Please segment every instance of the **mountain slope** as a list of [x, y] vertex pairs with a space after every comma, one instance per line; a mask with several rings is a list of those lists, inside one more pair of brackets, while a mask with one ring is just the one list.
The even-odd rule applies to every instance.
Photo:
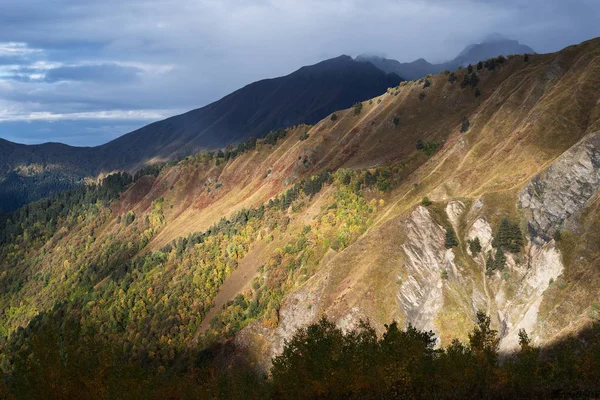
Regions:
[[383, 73], [371, 64], [357, 62], [348, 56], [341, 56], [310, 66], [304, 67], [287, 76], [255, 82], [226, 96], [220, 100], [201, 108], [151, 124], [116, 139], [104, 145], [91, 148], [78, 148], [53, 143], [33, 146], [20, 145], [0, 140], [0, 153], [3, 157], [0, 167], [0, 212], [14, 209], [21, 205], [80, 183], [86, 177], [96, 177], [99, 173], [117, 170], [136, 170], [148, 163], [168, 160], [189, 155], [205, 149], [217, 149], [246, 140], [251, 137], [262, 137], [271, 130], [305, 123], [313, 124], [335, 110], [346, 108], [357, 102], [381, 94], [389, 87], [397, 85], [401, 80], [397, 75]]
[[325, 118], [312, 127], [299, 126], [247, 144], [240, 153], [198, 154], [130, 184], [118, 181], [124, 189], [117, 200], [101, 202], [91, 195], [68, 215], [62, 203], [32, 205], [2, 225], [0, 288], [1, 364], [6, 371], [30, 351], [28, 344], [49, 326], [59, 325], [59, 343], [73, 331], [73, 346], [79, 350], [92, 340], [116, 346], [127, 361], [169, 370], [194, 363], [193, 352], [219, 342], [230, 342], [235, 352], [222, 355], [224, 363], [243, 356], [264, 369], [297, 329], [326, 316], [345, 330], [368, 318], [379, 333], [391, 320], [434, 331], [442, 346], [455, 338], [466, 341], [480, 309], [490, 316], [505, 353], [517, 346], [519, 329], [525, 329], [535, 344], [549, 344], [586, 327], [599, 317], [600, 275], [598, 268], [600, 169], [598, 154], [600, 123], [600, 38], [552, 54], [509, 57], [495, 68], [436, 75], [423, 82], [405, 82], [357, 108], [336, 112], [337, 118]]
[[360, 55], [356, 58], [358, 61], [369, 62], [373, 64], [386, 73], [396, 73], [408, 79], [418, 79], [430, 74], [435, 74], [445, 70], [454, 70], [460, 66], [465, 67], [469, 64], [475, 65], [480, 61], [484, 61], [501, 55], [506, 56], [513, 54], [531, 54], [535, 52], [528, 46], [521, 44], [516, 40], [511, 40], [499, 35], [491, 35], [480, 43], [469, 45], [464, 49], [452, 60], [447, 62], [436, 64], [432, 64], [421, 58], [412, 62], [405, 63], [401, 63], [395, 60], [377, 56]]

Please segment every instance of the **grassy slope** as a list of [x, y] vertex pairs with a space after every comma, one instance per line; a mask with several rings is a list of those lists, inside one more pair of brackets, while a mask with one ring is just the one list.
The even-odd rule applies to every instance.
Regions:
[[[437, 202], [453, 198], [484, 199], [483, 215], [489, 216], [493, 225], [503, 214], [517, 216], [516, 192], [535, 174], [586, 134], [600, 128], [600, 109], [596, 104], [600, 81], [600, 42], [596, 40], [571, 47], [558, 54], [532, 56], [527, 64], [521, 57], [510, 58], [500, 69], [479, 72], [481, 96], [476, 98], [472, 88], [461, 89], [459, 84], [466, 70], [456, 72], [458, 80], [452, 85], [445, 74], [430, 77], [431, 86], [424, 88], [423, 82], [408, 82], [371, 101], [364, 102], [362, 112], [356, 116], [353, 109], [337, 112], [337, 120], [326, 118], [313, 127], [300, 126], [292, 130], [277, 146], [261, 145], [225, 164], [204, 163], [197, 158], [190, 158], [167, 170], [157, 178], [140, 180], [111, 207], [113, 211], [91, 227], [87, 226], [51, 240], [45, 247], [48, 253], [38, 265], [40, 272], [61, 269], [65, 275], [75, 267], [53, 263], [53, 248], [71, 248], [74, 261], [92, 257], [97, 246], [115, 238], [126, 242], [137, 232], [122, 229], [114, 220], [132, 209], [137, 215], [149, 213], [157, 199], [164, 198], [164, 222], [142, 253], [155, 250], [178, 238], [207, 228], [224, 216], [229, 216], [239, 209], [258, 206], [299, 179], [327, 169], [349, 168], [362, 169], [381, 165], [402, 167], [391, 193], [366, 192], [367, 200], [381, 200], [371, 226], [354, 244], [336, 253], [319, 246], [305, 281], [299, 281], [290, 290], [319, 290], [324, 296], [319, 310], [340, 318], [356, 306], [378, 326], [393, 318], [402, 319], [394, 300], [404, 256], [400, 248], [403, 238], [402, 221], [425, 194]], [[292, 214], [289, 228], [276, 239], [282, 243], [293, 239], [305, 225], [324, 213], [322, 206], [331, 202], [332, 193], [315, 198], [302, 213]], [[38, 292], [39, 287], [28, 282], [22, 290], [36, 300], [34, 305], [23, 304], [15, 311], [22, 326], [37, 312], [49, 307], [61, 294]], [[446, 334], [462, 336], [470, 326], [461, 303], [470, 294], [455, 287], [447, 303], [455, 302], [453, 318], [445, 320]], [[418, 139], [444, 143], [440, 151], [430, 158], [415, 149]], [[273, 251], [273, 245], [251, 255], [259, 261], [267, 262]], [[544, 304], [544, 314], [553, 315], [552, 306], [561, 302], [564, 297], [556, 296]], [[463, 116], [467, 116], [472, 126], [467, 133], [459, 133]], [[84, 239], [93, 233], [95, 242], [78, 255]], [[580, 254], [578, 240], [572, 239], [573, 254]], [[466, 229], [476, 216], [472, 215], [464, 223]], [[247, 288], [247, 283], [237, 282], [234, 287]], [[593, 227], [595, 212], [587, 219]], [[309, 137], [305, 140], [298, 140], [305, 132]]]

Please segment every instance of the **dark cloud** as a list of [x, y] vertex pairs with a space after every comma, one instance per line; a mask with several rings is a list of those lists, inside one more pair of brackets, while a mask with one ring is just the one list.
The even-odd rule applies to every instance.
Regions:
[[[181, 0], [175, 3], [169, 0], [78, 0], [3, 0], [0, 15], [0, 121], [27, 119], [27, 115], [49, 115], [66, 120], [84, 111], [92, 121], [95, 113], [105, 122], [107, 111], [131, 121], [129, 112], [138, 109], [146, 117], [138, 120], [143, 123], [155, 116], [150, 110], [185, 110], [202, 106], [252, 81], [287, 74], [301, 66], [342, 54], [383, 53], [402, 62], [422, 58], [435, 62], [451, 59], [468, 44], [478, 41], [493, 31], [529, 45], [538, 52], [550, 52], [599, 35], [600, 0], [378, 0], [259, 0], [250, 2], [238, 0]], [[56, 133], [41, 130], [35, 137], [56, 140]], [[11, 135], [5, 122], [0, 122], [0, 137]], [[21, 130], [22, 141], [31, 140], [32, 130]], [[70, 128], [65, 124], [63, 129], [81, 129], [81, 119]], [[106, 127], [124, 125], [117, 119]]]

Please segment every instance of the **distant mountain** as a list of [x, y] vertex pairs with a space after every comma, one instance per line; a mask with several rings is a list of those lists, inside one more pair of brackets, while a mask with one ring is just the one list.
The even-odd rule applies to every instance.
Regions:
[[469, 45], [464, 49], [452, 60], [444, 63], [434, 64], [428, 62], [423, 58], [407, 63], [401, 63], [395, 60], [385, 58], [380, 56], [360, 55], [355, 59], [359, 61], [371, 63], [386, 73], [395, 73], [409, 80], [417, 79], [430, 74], [438, 73], [442, 70], [454, 70], [460, 66], [465, 66], [502, 55], [506, 56], [512, 54], [530, 54], [535, 52], [530, 46], [521, 44], [516, 40], [510, 40], [499, 34], [492, 34], [485, 38], [482, 42]]
[[466, 66], [469, 64], [474, 64], [480, 61], [499, 56], [500, 55], [507, 56], [511, 54], [530, 54], [535, 52], [531, 47], [520, 43], [516, 40], [511, 40], [497, 34], [492, 34], [487, 39], [480, 43], [469, 45], [453, 60], [451, 62], [453, 66]]
[[149, 162], [167, 160], [195, 153], [205, 149], [215, 149], [253, 137], [262, 137], [271, 130], [301, 124], [314, 124], [334, 111], [347, 108], [357, 102], [374, 97], [399, 84], [402, 79], [394, 73], [386, 73], [370, 63], [359, 62], [345, 55], [309, 66], [303, 67], [287, 76], [259, 81], [248, 85], [207, 106], [145, 126], [101, 146], [90, 148], [82, 148], [53, 143], [32, 146], [16, 144], [0, 139], [0, 212], [10, 210], [28, 202], [78, 184], [84, 178], [119, 169], [134, 170]]

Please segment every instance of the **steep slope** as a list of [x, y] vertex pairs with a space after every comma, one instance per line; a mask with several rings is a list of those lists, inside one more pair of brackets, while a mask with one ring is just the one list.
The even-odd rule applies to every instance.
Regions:
[[432, 64], [421, 58], [412, 62], [402, 63], [395, 60], [377, 56], [359, 55], [355, 60], [371, 63], [386, 73], [395, 73], [410, 80], [421, 78], [429, 74], [435, 74], [445, 70], [454, 70], [460, 66], [465, 67], [470, 64], [474, 65], [481, 61], [496, 57], [501, 55], [506, 56], [514, 54], [531, 54], [535, 51], [526, 45], [521, 44], [516, 40], [511, 40], [497, 34], [488, 37], [480, 43], [472, 44], [463, 49], [453, 60], [447, 62], [436, 64]]
[[151, 124], [116, 139], [104, 145], [92, 148], [79, 148], [56, 144], [29, 146], [0, 141], [0, 153], [3, 157], [0, 167], [0, 212], [14, 209], [21, 205], [80, 183], [84, 177], [94, 177], [103, 172], [138, 169], [147, 163], [165, 161], [193, 154], [201, 150], [220, 148], [246, 140], [251, 137], [262, 137], [271, 130], [307, 123], [313, 124], [335, 110], [346, 108], [357, 102], [379, 95], [389, 87], [397, 85], [402, 79], [396, 75], [384, 73], [370, 64], [357, 62], [348, 56], [342, 56], [304, 67], [287, 76], [259, 81], [242, 88], [207, 106]]
[[117, 346], [128, 360], [169, 369], [188, 361], [193, 350], [231, 338], [239, 354], [265, 368], [297, 329], [325, 315], [345, 330], [368, 318], [380, 333], [391, 320], [434, 331], [443, 346], [455, 338], [465, 340], [479, 309], [489, 314], [500, 336], [502, 350], [514, 349], [519, 329], [526, 329], [536, 343], [545, 344], [577, 331], [598, 318], [599, 283], [597, 234], [599, 185], [597, 151], [600, 122], [600, 40], [596, 39], [553, 54], [509, 57], [493, 69], [463, 70], [402, 84], [358, 107], [338, 112], [312, 126], [299, 126], [240, 147], [240, 151], [195, 155], [152, 176], [141, 177], [109, 205], [91, 200], [71, 215], [49, 219], [36, 205], [3, 226], [3, 232], [11, 232], [0, 246], [2, 366], [7, 371], [27, 348], [27, 343], [53, 321], [76, 328], [75, 344], [93, 340]]

